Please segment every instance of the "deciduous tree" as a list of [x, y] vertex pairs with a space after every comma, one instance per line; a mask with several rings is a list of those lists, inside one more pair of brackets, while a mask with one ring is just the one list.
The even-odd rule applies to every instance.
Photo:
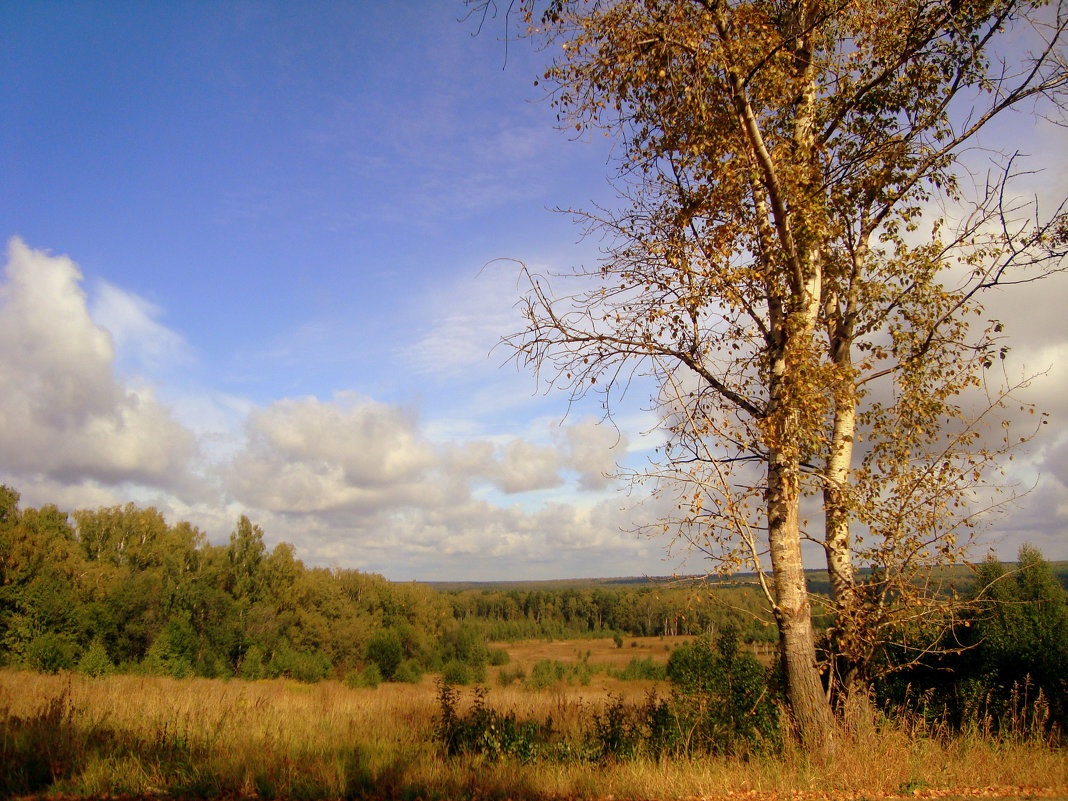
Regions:
[[[982, 427], [1004, 405], [1001, 393], [974, 413], [963, 400], [999, 356], [998, 324], [978, 325], [983, 290], [1059, 270], [1064, 253], [1063, 205], [1047, 216], [1009, 201], [1014, 160], [1006, 156], [981, 191], [969, 193], [959, 157], [995, 118], [1009, 110], [1055, 109], [1066, 88], [1063, 4], [996, 0], [858, 2], [853, 0], [682, 0], [554, 1], [544, 8], [518, 0], [528, 32], [559, 52], [545, 76], [562, 125], [606, 129], [618, 137], [620, 208], [578, 215], [607, 242], [601, 264], [558, 276], [532, 275], [521, 303], [528, 326], [507, 339], [519, 360], [576, 397], [599, 389], [609, 403], [636, 373], [653, 375], [667, 441], [662, 460], [644, 475], [676, 500], [678, 513], [662, 524], [727, 567], [771, 568], [766, 588], [774, 607], [792, 717], [808, 744], [825, 744], [834, 729], [831, 701], [821, 679], [802, 562], [801, 541], [810, 536], [822, 544], [831, 579], [839, 669], [829, 690], [846, 700], [866, 693], [866, 666], [915, 567], [956, 556], [966, 508], [997, 452], [1012, 443], [985, 440]], [[805, 495], [822, 497], [823, 534], [811, 534], [801, 515]], [[858, 582], [859, 566], [875, 568], [875, 582]]]

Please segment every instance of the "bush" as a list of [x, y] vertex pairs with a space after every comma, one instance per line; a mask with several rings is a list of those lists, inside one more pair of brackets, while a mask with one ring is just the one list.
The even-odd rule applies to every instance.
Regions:
[[24, 657], [27, 667], [40, 672], [49, 673], [56, 673], [62, 670], [70, 670], [74, 665], [75, 644], [68, 636], [54, 632], [44, 632], [33, 638], [25, 648]]
[[500, 686], [505, 687], [517, 681], [522, 681], [526, 678], [526, 674], [520, 665], [512, 669], [503, 669], [497, 673], [497, 682]]
[[901, 646], [886, 649], [887, 677], [876, 683], [876, 695], [885, 707], [903, 708], [927, 718], [936, 717], [961, 728], [975, 725], [1011, 736], [1047, 734], [1068, 727], [1068, 676], [1063, 668], [1068, 662], [1068, 597], [1040, 552], [1029, 546], [1020, 548], [1018, 569], [1012, 570], [992, 559], [979, 566], [970, 605], [959, 624], [939, 643], [923, 640], [917, 644], [935, 655], [921, 664]]
[[274, 678], [283, 677], [306, 683], [315, 683], [325, 678], [330, 674], [332, 667], [329, 659], [322, 652], [318, 651], [312, 653], [295, 651], [291, 647], [283, 645], [275, 650], [266, 668], [267, 676]]
[[439, 715], [435, 731], [436, 739], [446, 755], [452, 756], [465, 753], [475, 753], [494, 761], [509, 757], [526, 762], [534, 759], [546, 752], [552, 743], [553, 733], [551, 722], [519, 721], [514, 712], [500, 713], [488, 707], [485, 702], [487, 691], [484, 687], [474, 689], [474, 700], [471, 711], [464, 718], [458, 715], [456, 709], [460, 695], [456, 687], [444, 682], [438, 682]]
[[106, 649], [101, 639], [97, 637], [84, 652], [77, 665], [77, 671], [91, 677], [97, 677], [113, 673], [116, 669], [109, 657]]
[[441, 679], [447, 685], [468, 685], [485, 679], [485, 668], [479, 669], [457, 659], [452, 659], [443, 666]]
[[510, 663], [510, 657], [508, 653], [504, 648], [497, 647], [489, 649], [489, 664], [492, 666], [503, 666]]
[[532, 689], [545, 689], [563, 680], [566, 674], [566, 669], [563, 663], [554, 660], [544, 659], [536, 662], [530, 673], [525, 680], [525, 685]]
[[366, 646], [366, 658], [377, 665], [383, 678], [388, 681], [392, 681], [395, 673], [404, 658], [403, 646], [399, 635], [393, 629], [383, 629], [372, 635]]
[[345, 675], [344, 683], [351, 688], [376, 688], [382, 681], [382, 677], [378, 667], [375, 663], [370, 663], [361, 670], [351, 670]]
[[415, 659], [407, 659], [400, 664], [394, 674], [393, 680], [400, 683], [417, 684], [422, 680], [423, 672], [422, 666]]
[[667, 667], [667, 676], [673, 687], [672, 704], [683, 730], [693, 730], [688, 739], [688, 749], [716, 753], [734, 753], [742, 751], [775, 749], [781, 744], [778, 693], [769, 671], [751, 654], [741, 652], [735, 628], [726, 626], [714, 643], [707, 637], [681, 646], [671, 653]]
[[257, 645], [252, 645], [245, 653], [240, 662], [238, 669], [238, 674], [240, 678], [251, 681], [262, 679], [265, 675], [265, 667], [263, 662], [264, 656], [263, 650]]
[[615, 671], [611, 674], [622, 680], [646, 680], [661, 681], [666, 678], [666, 668], [662, 665], [656, 663], [650, 656], [644, 659], [632, 658], [625, 668]]
[[444, 662], [455, 660], [468, 665], [474, 669], [485, 666], [489, 662], [490, 652], [483, 632], [476, 624], [465, 623], [448, 630], [442, 634], [439, 644], [439, 649]]

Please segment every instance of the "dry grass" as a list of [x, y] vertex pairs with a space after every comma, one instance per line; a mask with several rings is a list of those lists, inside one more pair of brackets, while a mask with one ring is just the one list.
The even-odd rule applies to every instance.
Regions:
[[[10, 749], [18, 743], [17, 721], [45, 715], [62, 698], [62, 712], [36, 749], [48, 755], [51, 778], [38, 791], [86, 796], [169, 793], [182, 795], [323, 798], [355, 797], [406, 798], [681, 798], [730, 796], [868, 798], [965, 792], [970, 788], [1002, 788], [1002, 794], [1068, 794], [1065, 753], [1035, 744], [965, 737], [946, 739], [914, 736], [891, 726], [839, 746], [833, 756], [814, 761], [790, 746], [775, 758], [642, 761], [600, 764], [579, 761], [489, 762], [477, 757], [444, 759], [432, 740], [437, 707], [433, 682], [353, 690], [331, 681], [312, 686], [283, 681], [250, 682], [122, 676], [95, 679], [0, 671], [0, 718], [8, 761], [19, 757]], [[488, 700], [494, 708], [541, 720], [551, 716], [559, 731], [578, 733], [607, 697], [596, 679], [590, 687], [559, 686], [542, 693], [516, 687], [491, 689]], [[545, 650], [557, 643], [515, 645], [514, 661], [565, 658]], [[590, 647], [569, 642], [559, 646], [583, 653]], [[0, 769], [21, 768], [20, 763], [7, 761]]]

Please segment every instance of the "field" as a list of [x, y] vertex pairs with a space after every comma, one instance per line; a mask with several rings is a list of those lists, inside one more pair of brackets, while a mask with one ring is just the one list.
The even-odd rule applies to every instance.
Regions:
[[[94, 679], [72, 674], [47, 675], [0, 670], [0, 767], [10, 792], [15, 774], [32, 777], [36, 793], [65, 796], [168, 795], [204, 797], [449, 799], [458, 798], [838, 798], [963, 795], [1068, 796], [1068, 771], [1064, 753], [1039, 743], [966, 735], [948, 736], [890, 723], [840, 744], [832, 755], [810, 760], [789, 743], [773, 757], [598, 761], [579, 759], [492, 760], [482, 755], [444, 756], [435, 735], [440, 705], [433, 676], [417, 684], [383, 684], [376, 688], [351, 689], [333, 680], [311, 685], [282, 680], [250, 682], [115, 675]], [[551, 717], [555, 729], [578, 741], [591, 716], [604, 708], [610, 693], [638, 700], [650, 690], [667, 691], [651, 681], [624, 681], [609, 674], [608, 665], [620, 670], [635, 658], [662, 663], [681, 639], [627, 638], [620, 649], [611, 640], [523, 642], [508, 646], [509, 664], [489, 670], [486, 701], [494, 709], [541, 722]], [[500, 687], [495, 673], [520, 668], [528, 674], [543, 660], [597, 667], [587, 683], [563, 680], [537, 691], [518, 681]], [[461, 711], [472, 702], [469, 688], [461, 697]]]

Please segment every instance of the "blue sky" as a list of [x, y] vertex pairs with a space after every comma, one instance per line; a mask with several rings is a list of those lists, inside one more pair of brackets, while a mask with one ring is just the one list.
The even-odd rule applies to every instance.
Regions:
[[[505, 49], [495, 26], [476, 38], [460, 3], [8, 2], [0, 7], [0, 240], [8, 243], [0, 306], [0, 420], [0, 479], [20, 489], [26, 504], [54, 502], [67, 509], [136, 500], [200, 525], [214, 542], [223, 542], [242, 512], [264, 527], [268, 542], [292, 541], [307, 563], [375, 570], [393, 579], [487, 579], [671, 573], [679, 565], [661, 542], [626, 533], [636, 514], [618, 485], [601, 477], [617, 459], [640, 465], [651, 448], [641, 386], [619, 412], [621, 431], [596, 425], [596, 403], [570, 409], [490, 348], [517, 325], [515, 265], [496, 258], [518, 258], [536, 269], [565, 268], [597, 256], [568, 218], [549, 209], [609, 201], [610, 141], [554, 130], [554, 112], [534, 84], [546, 57], [520, 42]], [[1059, 428], [1018, 470], [1036, 489], [1001, 535], [1006, 556], [1025, 538], [1055, 557], [1068, 557], [1068, 449]], [[1001, 317], [1019, 318], [1017, 351], [1035, 370], [1054, 366], [1068, 336], [1048, 289], [1031, 304], [1017, 295]], [[1063, 424], [1065, 373], [1054, 368], [1035, 398]], [[1039, 129], [1034, 150], [1058, 154], [1050, 181], [1064, 181], [1062, 135]]]

